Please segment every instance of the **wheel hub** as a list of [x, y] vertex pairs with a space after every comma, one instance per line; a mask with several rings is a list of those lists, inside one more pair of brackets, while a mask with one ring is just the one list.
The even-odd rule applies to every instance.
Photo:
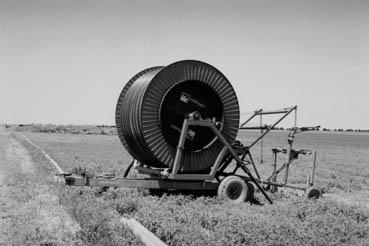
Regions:
[[227, 191], [227, 193], [228, 197], [234, 200], [235, 200], [239, 197], [240, 197], [242, 191], [242, 187], [241, 184], [237, 183], [234, 183], [230, 184], [230, 185]]

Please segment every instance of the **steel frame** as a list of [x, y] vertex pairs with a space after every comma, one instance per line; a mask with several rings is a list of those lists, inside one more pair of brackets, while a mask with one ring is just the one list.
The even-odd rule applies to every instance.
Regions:
[[[292, 147], [293, 141], [296, 133], [308, 130], [312, 130], [317, 128], [297, 128], [291, 129], [288, 140], [289, 145], [288, 149], [273, 149], [274, 159], [272, 175], [266, 179], [262, 179], [259, 174], [251, 154], [250, 149], [277, 125], [293, 111], [297, 109], [297, 106], [281, 109], [283, 110], [270, 111], [256, 110], [252, 116], [241, 125], [240, 130], [261, 129], [259, 128], [245, 126], [251, 119], [258, 115], [271, 114], [283, 114], [273, 125], [264, 127], [265, 132], [248, 146], [244, 146], [239, 142], [229, 143], [217, 127], [221, 123], [208, 119], [203, 119], [194, 113], [184, 120], [177, 148], [173, 166], [172, 168], [151, 168], [135, 161], [130, 164], [124, 175], [124, 178], [117, 178], [113, 177], [103, 178], [90, 174], [86, 174], [82, 176], [77, 176], [69, 174], [65, 174], [65, 181], [66, 185], [85, 186], [116, 187], [161, 189], [172, 190], [201, 190], [216, 191], [221, 180], [220, 177], [234, 175], [242, 177], [245, 181], [254, 183], [268, 201], [269, 203], [273, 203], [266, 191], [272, 187], [272, 191], [278, 187], [285, 187], [303, 190], [306, 190], [313, 185], [314, 181], [316, 166], [316, 151], [314, 151], [312, 170], [311, 174], [308, 175], [306, 187], [300, 187], [287, 184], [289, 170], [289, 166], [297, 159], [296, 152]], [[179, 172], [187, 134], [189, 126], [201, 126], [209, 128], [213, 131], [218, 140], [224, 145], [208, 174], [188, 174]], [[139, 173], [150, 174], [150, 178], [127, 178], [129, 172], [133, 166]], [[288, 157], [286, 162], [277, 170], [277, 153], [285, 152]], [[285, 170], [284, 183], [277, 183], [277, 175], [283, 170]], [[234, 159], [235, 165], [232, 171], [225, 171], [231, 164]], [[307, 150], [299, 150], [297, 155], [307, 153]], [[253, 167], [254, 175], [247, 166], [250, 163]], [[262, 184], [268, 185], [264, 188]], [[238, 170], [242, 170], [241, 175]]]
[[[295, 127], [289, 129], [290, 131], [288, 138], [288, 149], [280, 149], [276, 148], [272, 149], [274, 157], [273, 168], [273, 172], [271, 176], [265, 179], [262, 179], [259, 174], [255, 165], [255, 163], [250, 152], [243, 155], [241, 159], [244, 160], [247, 156], [251, 165], [252, 164], [259, 183], [267, 185], [267, 190], [273, 192], [279, 187], [284, 187], [302, 190], [305, 191], [314, 185], [315, 174], [317, 162], [317, 150], [308, 150], [304, 149], [297, 151], [293, 149], [293, 145], [294, 139], [296, 134], [301, 132], [315, 130], [319, 129], [319, 126], [315, 127], [303, 127], [299, 128], [295, 126]], [[298, 110], [296, 105], [291, 107], [277, 110], [264, 111], [263, 109], [256, 110], [245, 122], [240, 125], [240, 130], [256, 130], [260, 129], [265, 130], [262, 134], [249, 145], [249, 148], [252, 148], [258, 141], [262, 140], [265, 135], [273, 129], [284, 119], [291, 113]], [[289, 170], [290, 165], [294, 163], [297, 159], [298, 154], [310, 154], [313, 153], [313, 160], [312, 162], [311, 173], [307, 175], [306, 187], [302, 187], [288, 184], [288, 180]], [[278, 119], [270, 126], [267, 125], [258, 127], [247, 127], [246, 124], [250, 122], [253, 118], [259, 115], [272, 115], [275, 114], [282, 114], [282, 116]], [[277, 169], [277, 157], [278, 153], [283, 153], [287, 154], [287, 161], [284, 163]], [[282, 183], [277, 183], [277, 175], [284, 170], [284, 178]], [[295, 119], [295, 125], [296, 123], [296, 117]], [[295, 153], [297, 156], [294, 156]]]
[[[264, 111], [263, 109], [256, 110], [252, 116], [247, 119], [244, 123], [242, 123], [239, 129], [242, 130], [256, 130], [254, 129], [266, 130], [255, 140], [249, 146], [249, 148], [253, 147], [256, 143], [260, 141], [263, 137], [273, 129], [284, 119], [292, 112], [297, 110], [297, 106], [296, 105], [291, 107], [277, 110]], [[271, 125], [269, 127], [268, 125], [257, 127], [246, 127], [245, 125], [250, 122], [253, 118], [259, 115], [272, 115], [275, 114], [283, 114], [280, 118]]]

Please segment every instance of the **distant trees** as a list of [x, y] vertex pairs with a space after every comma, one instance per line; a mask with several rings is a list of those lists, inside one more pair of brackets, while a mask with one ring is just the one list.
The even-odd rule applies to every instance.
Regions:
[[355, 129], [354, 132], [369, 132], [369, 129]]
[[327, 131], [342, 132], [369, 132], [369, 129], [350, 129], [352, 128], [344, 129], [340, 128], [336, 129], [323, 128], [322, 131]]
[[[333, 132], [369, 132], [369, 129], [354, 129], [350, 128], [346, 129], [340, 128], [336, 128], [332, 129], [324, 127], [325, 128], [322, 128], [318, 130], [315, 131], [321, 131], [328, 132], [332, 131]], [[289, 128], [279, 127], [275, 127], [272, 129], [277, 130], [284, 130]]]

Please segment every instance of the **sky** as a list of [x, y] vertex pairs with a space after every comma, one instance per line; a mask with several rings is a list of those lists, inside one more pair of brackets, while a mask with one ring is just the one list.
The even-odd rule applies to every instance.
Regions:
[[201, 60], [215, 66], [229, 79], [237, 93], [243, 118], [252, 111], [260, 108], [269, 109], [298, 105], [298, 125], [319, 125], [330, 128], [352, 128], [369, 129], [369, 1], [322, 0], [318, 1], [286, 0], [237, 1], [195, 0], [180, 1], [170, 0], [103, 1], [71, 0], [0, 0], [0, 123], [104, 124], [113, 125], [116, 104], [120, 91], [128, 80], [139, 71], [152, 66], [167, 65], [178, 60], [189, 59]]

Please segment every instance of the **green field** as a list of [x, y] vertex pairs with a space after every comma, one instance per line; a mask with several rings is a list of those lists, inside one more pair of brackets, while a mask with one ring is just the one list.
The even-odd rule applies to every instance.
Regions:
[[[160, 197], [149, 195], [147, 191], [111, 189], [105, 192], [94, 188], [67, 187], [60, 189], [60, 195], [63, 204], [82, 227], [86, 235], [85, 244], [98, 244], [109, 238], [112, 245], [120, 245], [120, 237], [114, 238], [112, 234], [122, 233], [118, 225], [112, 222], [118, 216], [134, 217], [169, 245], [346, 245], [369, 245], [369, 165], [369, 135], [354, 133], [331, 133], [315, 132], [298, 135], [296, 139], [296, 148], [312, 148], [318, 150], [317, 186], [323, 189], [325, 193], [322, 199], [310, 201], [294, 193], [281, 190], [272, 196], [275, 201], [273, 205], [252, 205], [247, 203], [237, 206], [231, 206], [213, 197], [166, 194]], [[132, 159], [122, 146], [117, 136], [97, 135], [53, 134], [25, 132], [23, 133], [40, 146], [67, 171], [77, 167], [83, 167], [96, 172], [114, 172], [121, 175]], [[263, 175], [270, 174], [272, 154], [270, 147], [285, 147], [287, 132], [280, 131], [271, 133], [264, 141], [264, 163], [259, 165]], [[291, 170], [291, 182], [303, 185], [311, 162], [311, 157], [307, 156], [301, 158]], [[252, 133], [241, 133], [239, 137], [245, 144], [258, 134]], [[32, 155], [37, 162], [47, 162], [33, 151]], [[259, 149], [255, 147], [254, 156], [258, 163], [260, 156]], [[94, 224], [102, 233], [93, 234]], [[257, 193], [257, 198], [263, 203], [267, 202]], [[99, 218], [92, 215], [99, 210]], [[31, 151], [32, 146], [26, 145]]]

